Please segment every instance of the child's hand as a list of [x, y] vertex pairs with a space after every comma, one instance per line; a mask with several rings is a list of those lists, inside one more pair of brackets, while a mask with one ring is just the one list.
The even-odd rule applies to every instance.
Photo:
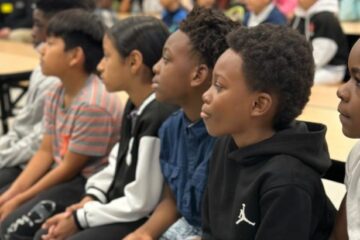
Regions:
[[149, 235], [143, 232], [140, 232], [136, 231], [132, 233], [131, 233], [124, 238], [123, 240], [153, 240], [153, 238]]
[[67, 212], [62, 212], [64, 213], [60, 213], [48, 219], [42, 226], [43, 229], [48, 229], [48, 234], [50, 233], [50, 229], [53, 228], [63, 219], [69, 218], [71, 215], [71, 213]]
[[50, 228], [48, 228], [48, 232], [47, 234], [42, 236], [42, 240], [62, 239], [66, 239], [78, 232], [79, 230], [76, 225], [73, 216], [68, 214], [66, 211], [65, 213], [59, 214], [52, 218], [49, 224], [51, 224]]
[[2, 221], [11, 213], [20, 205], [21, 205], [21, 203], [17, 198], [13, 198], [5, 203], [0, 207], [0, 221]]
[[66, 208], [66, 212], [72, 213], [78, 209], [83, 208], [83, 207], [85, 204], [86, 203], [95, 200], [89, 196], [84, 197], [81, 201], [81, 202], [74, 204]]
[[1, 206], [6, 202], [15, 197], [18, 193], [15, 189], [11, 188], [9, 189], [0, 196], [0, 206]]

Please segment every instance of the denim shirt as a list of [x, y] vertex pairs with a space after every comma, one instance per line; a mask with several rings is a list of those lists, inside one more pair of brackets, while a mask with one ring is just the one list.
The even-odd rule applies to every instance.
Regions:
[[209, 159], [211, 155], [215, 139], [208, 135], [203, 119], [196, 122], [192, 123], [187, 119], [182, 110], [179, 110], [168, 118], [159, 130], [159, 134], [161, 141], [160, 161], [163, 174], [165, 179], [172, 191], [176, 199], [178, 210], [189, 223], [197, 227], [201, 227], [201, 207], [202, 199], [207, 180]]

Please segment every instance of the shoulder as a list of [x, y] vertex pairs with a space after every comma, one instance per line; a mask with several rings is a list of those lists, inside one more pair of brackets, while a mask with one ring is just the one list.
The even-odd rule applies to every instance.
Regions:
[[349, 154], [346, 162], [347, 168], [348, 169], [354, 169], [357, 164], [359, 163], [360, 159], [360, 141], [358, 141], [354, 146]]
[[142, 114], [141, 113], [142, 118], [147, 119], [163, 121], [171, 115], [172, 115], [172, 113], [178, 109], [178, 108], [172, 105], [167, 104], [159, 102], [155, 100], [152, 101], [152, 102], [148, 104], [148, 105], [144, 110]]
[[[50, 99], [59, 98], [63, 89], [63, 86], [61, 82], [59, 81], [57, 82], [56, 82], [50, 86], [49, 87], [47, 93], [47, 97]], [[48, 100], [49, 102], [52, 100]]]
[[268, 18], [268, 19], [270, 23], [281, 24], [286, 24], [287, 21], [286, 18], [280, 11], [277, 7], [274, 7], [274, 8], [271, 12]]
[[118, 116], [119, 112], [122, 108], [121, 107], [120, 99], [116, 93], [110, 93], [106, 90], [105, 86], [101, 80], [96, 76], [92, 76], [91, 80], [86, 86], [83, 90], [82, 95], [78, 98], [78, 102], [76, 103], [77, 107], [82, 108], [99, 110], [102, 109], [102, 111], [106, 112], [110, 115], [114, 115]]
[[178, 110], [174, 112], [173, 112], [164, 122], [161, 127], [161, 131], [165, 132], [172, 128], [180, 125], [183, 121], [183, 112], [182, 110]]
[[274, 188], [293, 185], [298, 187], [310, 193], [314, 192], [314, 189], [320, 188], [320, 184], [322, 187], [321, 177], [315, 170], [308, 166], [299, 159], [288, 155], [277, 155], [265, 162], [263, 173], [263, 186], [262, 191], [266, 191]]
[[334, 13], [326, 11], [325, 11], [314, 14], [311, 18], [312, 22], [319, 24], [328, 25], [330, 25], [334, 27], [336, 26], [340, 26], [340, 23], [337, 17], [336, 17]]
[[173, 106], [166, 104], [161, 103], [155, 100], [153, 100], [153, 101], [149, 103], [138, 118], [139, 123], [140, 127], [142, 130], [142, 134], [147, 135], [155, 135], [157, 136], [159, 128], [164, 122], [177, 108]]

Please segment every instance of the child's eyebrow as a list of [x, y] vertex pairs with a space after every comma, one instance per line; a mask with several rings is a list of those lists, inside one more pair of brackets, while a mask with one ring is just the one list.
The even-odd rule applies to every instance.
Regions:
[[360, 74], [360, 68], [358, 67], [352, 67], [351, 70], [352, 73], [358, 75], [356, 74]]
[[360, 79], [360, 68], [358, 67], [352, 67], [351, 70], [352, 75], [358, 79]]

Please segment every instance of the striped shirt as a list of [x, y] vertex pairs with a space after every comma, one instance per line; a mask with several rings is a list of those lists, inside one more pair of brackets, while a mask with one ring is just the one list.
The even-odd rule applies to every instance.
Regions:
[[85, 86], [74, 99], [69, 107], [64, 108], [64, 94], [65, 90], [62, 83], [57, 84], [54, 88], [49, 91], [47, 101], [45, 105], [44, 128], [45, 134], [50, 134], [53, 138], [52, 147], [54, 159], [57, 165], [62, 161], [67, 151], [91, 157], [82, 171], [83, 177], [88, 177], [102, 168], [107, 161], [107, 156], [113, 145], [118, 141], [119, 137], [122, 109], [119, 99], [116, 94], [111, 94], [106, 91], [105, 87], [99, 78], [92, 74], [87, 80]]

